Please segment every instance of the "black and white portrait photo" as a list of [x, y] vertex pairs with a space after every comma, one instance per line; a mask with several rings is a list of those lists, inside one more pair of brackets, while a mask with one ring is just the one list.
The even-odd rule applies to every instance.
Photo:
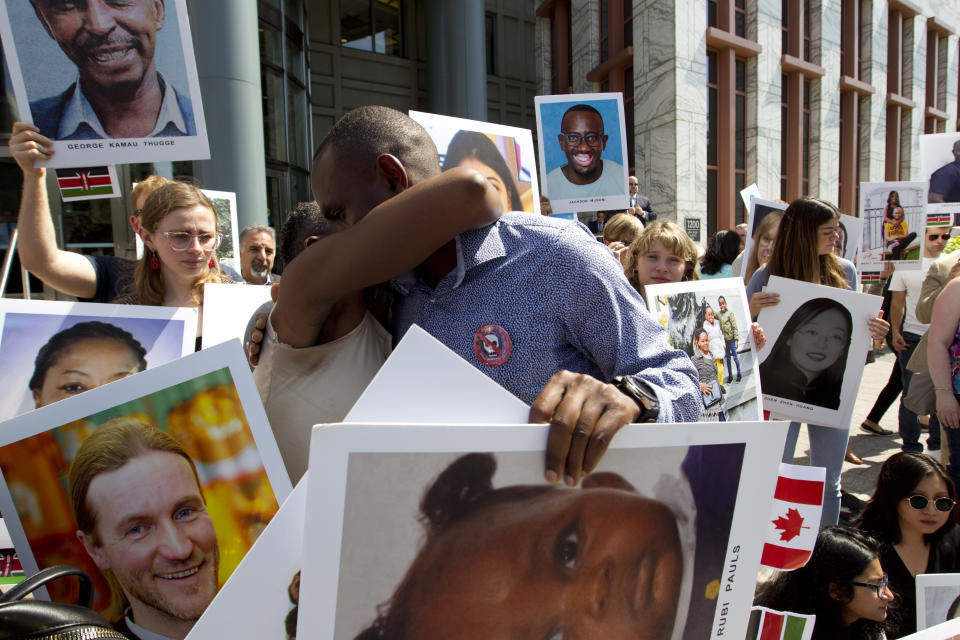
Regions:
[[773, 276], [766, 287], [765, 292], [780, 294], [780, 303], [762, 310], [756, 320], [767, 334], [777, 338], [769, 340], [759, 354], [760, 364], [759, 369], [765, 409], [778, 416], [844, 429], [848, 428], [869, 344], [865, 329], [867, 320], [878, 313], [882, 301], [880, 297]]

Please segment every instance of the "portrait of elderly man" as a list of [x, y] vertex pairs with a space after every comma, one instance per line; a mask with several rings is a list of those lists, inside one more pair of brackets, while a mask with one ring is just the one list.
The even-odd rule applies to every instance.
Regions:
[[610, 137], [605, 133], [603, 117], [597, 109], [587, 104], [577, 104], [567, 109], [562, 117], [557, 138], [561, 149], [567, 160], [565, 164], [550, 171], [546, 177], [547, 194], [553, 199], [568, 199], [600, 196], [625, 195], [627, 190], [623, 166], [613, 160], [601, 158]]
[[111, 585], [113, 601], [123, 613], [113, 626], [130, 639], [184, 638], [215, 596], [218, 588], [219, 547], [212, 520], [207, 512], [195, 465], [178, 441], [162, 430], [133, 418], [116, 418], [99, 427], [80, 447], [69, 471], [70, 501], [78, 527], [77, 538]]
[[121, 2], [106, 0], [31, 0], [34, 11], [44, 30], [76, 67], [78, 77], [59, 94], [31, 101], [30, 108], [34, 122], [42, 134], [54, 140], [188, 136], [196, 135], [192, 104], [188, 97], [178, 92], [157, 69], [155, 58], [158, 32], [163, 28], [166, 16], [165, 0], [125, 0]]
[[239, 282], [262, 285], [279, 282], [280, 277], [272, 272], [276, 254], [276, 235], [274, 229], [268, 225], [258, 224], [251, 224], [242, 229], [239, 235], [240, 252], [239, 271], [236, 258], [227, 258], [220, 261], [220, 266], [226, 273]]
[[929, 203], [960, 202], [960, 138], [952, 144], [953, 161], [942, 166], [931, 174], [928, 198]]

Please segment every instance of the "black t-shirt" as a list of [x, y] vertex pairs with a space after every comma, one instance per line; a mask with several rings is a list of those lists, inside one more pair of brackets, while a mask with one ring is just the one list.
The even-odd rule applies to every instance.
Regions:
[[91, 263], [96, 273], [96, 292], [92, 298], [80, 300], [86, 301], [108, 303], [135, 292], [134, 273], [136, 261], [115, 256], [86, 255], [87, 260]]

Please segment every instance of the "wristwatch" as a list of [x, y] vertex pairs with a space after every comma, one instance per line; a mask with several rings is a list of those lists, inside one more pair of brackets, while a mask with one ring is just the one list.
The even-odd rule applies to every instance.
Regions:
[[659, 403], [656, 395], [646, 383], [632, 376], [619, 376], [614, 379], [612, 384], [621, 392], [632, 399], [640, 409], [640, 413], [636, 421], [637, 423], [655, 422], [659, 414]]

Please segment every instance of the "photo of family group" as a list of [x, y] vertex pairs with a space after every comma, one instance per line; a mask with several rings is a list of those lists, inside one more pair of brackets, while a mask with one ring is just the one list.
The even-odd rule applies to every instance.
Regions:
[[[300, 610], [297, 633], [348, 640], [376, 631], [397, 638], [415, 629], [419, 637], [512, 637], [529, 630], [533, 637], [548, 637], [559, 624], [576, 637], [601, 637], [600, 629], [645, 630], [651, 638], [718, 638], [745, 632], [753, 584], [729, 581], [722, 600], [743, 615], [722, 614], [716, 585], [727, 579], [731, 551], [739, 555], [736, 571], [755, 572], [776, 471], [776, 447], [783, 444], [783, 425], [746, 423], [719, 430], [715, 424], [625, 426], [596, 471], [575, 489], [543, 483], [541, 451], [534, 436], [544, 437], [546, 427], [438, 427], [359, 425], [330, 426], [314, 431], [306, 523], [315, 543], [305, 548], [302, 599], [321, 604]], [[560, 595], [570, 580], [592, 585], [603, 562], [610, 562], [606, 618], [601, 622]], [[381, 437], [396, 438], [397, 449], [388, 452]]]
[[485, 176], [501, 197], [504, 211], [522, 211], [540, 214], [539, 186], [531, 130], [423, 112], [411, 111], [409, 116], [422, 125], [437, 146], [441, 168], [445, 171], [455, 167], [465, 167], [475, 169]]
[[540, 178], [544, 195], [550, 200], [553, 211], [568, 212], [626, 209], [629, 205], [627, 180], [630, 160], [627, 156], [624, 110], [621, 93], [596, 93], [575, 95], [535, 96], [540, 164]]
[[667, 329], [671, 345], [686, 352], [697, 368], [704, 407], [702, 422], [762, 420], [758, 363], [752, 337], [750, 316], [742, 280], [728, 278], [647, 286], [646, 290], [649, 309], [654, 317]]
[[863, 365], [870, 342], [861, 328], [880, 311], [882, 297], [771, 276], [765, 292], [780, 294], [780, 303], [761, 310], [756, 320], [763, 330], [776, 338], [768, 341], [758, 354], [760, 363], [759, 371], [763, 393], [763, 408], [779, 417], [844, 429], [848, 429], [855, 399], [864, 370]]
[[[170, 636], [178, 625], [189, 627], [203, 612], [292, 490], [260, 403], [242, 400], [257, 395], [249, 372], [238, 345], [230, 344], [213, 348], [9, 420], [0, 436], [0, 508], [27, 575], [53, 565], [68, 564], [84, 569], [94, 580], [94, 608], [119, 629], [132, 621], [166, 620], [152, 630]], [[56, 582], [49, 589], [48, 598], [60, 602], [76, 602], [76, 584]], [[160, 537], [147, 535], [157, 527], [166, 534]]]
[[923, 182], [887, 182], [871, 183], [865, 182], [860, 184], [860, 218], [863, 224], [861, 251], [857, 267], [862, 271], [880, 271], [886, 263], [893, 262], [899, 269], [920, 269], [923, 234], [926, 223], [927, 184]]

